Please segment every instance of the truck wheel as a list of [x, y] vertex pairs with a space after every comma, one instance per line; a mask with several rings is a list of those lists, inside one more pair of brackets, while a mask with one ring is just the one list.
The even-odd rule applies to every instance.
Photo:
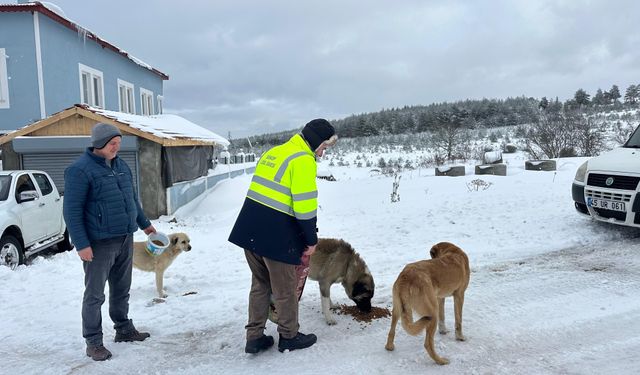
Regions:
[[23, 250], [19, 240], [14, 237], [10, 235], [6, 235], [0, 239], [0, 265], [5, 265], [9, 267], [13, 270], [20, 264], [24, 264], [25, 260]]
[[59, 252], [68, 251], [74, 248], [74, 246], [70, 238], [70, 237], [69, 233], [67, 228], [64, 233], [64, 239], [56, 245]]

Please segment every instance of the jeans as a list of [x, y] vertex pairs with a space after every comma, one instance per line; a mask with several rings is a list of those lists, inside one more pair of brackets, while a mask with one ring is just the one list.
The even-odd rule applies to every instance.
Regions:
[[89, 262], [83, 261], [85, 288], [82, 307], [82, 332], [87, 345], [92, 346], [103, 344], [101, 307], [105, 300], [105, 295], [104, 291], [106, 282], [109, 281], [109, 315], [114, 324], [116, 332], [129, 332], [135, 329], [132, 322], [128, 317], [130, 289], [132, 277], [133, 234], [92, 242], [93, 260]]

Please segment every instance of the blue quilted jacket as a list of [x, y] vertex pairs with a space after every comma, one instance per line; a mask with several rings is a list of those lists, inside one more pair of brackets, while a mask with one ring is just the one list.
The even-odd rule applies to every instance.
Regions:
[[72, 240], [77, 250], [81, 250], [91, 245], [92, 241], [116, 237], [133, 233], [139, 228], [144, 229], [151, 224], [144, 214], [134, 189], [131, 171], [125, 161], [116, 156], [111, 162], [111, 168], [106, 164], [105, 159], [93, 153], [93, 148], [87, 148], [84, 154], [65, 170], [65, 186], [63, 210], [64, 218]]

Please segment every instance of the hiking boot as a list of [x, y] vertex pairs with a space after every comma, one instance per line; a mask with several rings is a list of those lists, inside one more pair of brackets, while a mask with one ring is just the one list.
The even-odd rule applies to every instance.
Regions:
[[245, 348], [245, 353], [255, 354], [263, 350], [270, 348], [274, 344], [274, 340], [272, 336], [263, 335], [259, 338], [247, 341]]
[[279, 338], [278, 349], [281, 353], [287, 350], [291, 351], [292, 350], [308, 348], [309, 347], [316, 343], [317, 339], [316, 335], [312, 334], [305, 334], [298, 332], [296, 336], [292, 338], [288, 339], [281, 336], [281, 334]]
[[115, 338], [114, 341], [117, 342], [124, 342], [143, 341], [147, 338], [150, 337], [150, 334], [146, 332], [140, 332], [135, 329], [127, 333], [121, 332], [116, 332]]
[[99, 345], [88, 345], [86, 349], [86, 355], [90, 357], [95, 361], [104, 361], [112, 357], [112, 353], [108, 350], [101, 344]]

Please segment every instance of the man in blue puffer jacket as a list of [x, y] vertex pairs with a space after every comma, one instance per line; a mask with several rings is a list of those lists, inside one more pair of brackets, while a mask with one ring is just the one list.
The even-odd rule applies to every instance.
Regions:
[[85, 278], [85, 287], [82, 309], [82, 331], [87, 345], [86, 355], [97, 361], [109, 359], [112, 353], [103, 346], [101, 307], [105, 300], [104, 290], [106, 282], [109, 281], [109, 314], [114, 324], [116, 342], [142, 341], [149, 337], [149, 333], [137, 331], [128, 315], [133, 253], [133, 233], [140, 227], [147, 235], [156, 231], [144, 214], [135, 192], [130, 167], [116, 154], [120, 149], [122, 136], [118, 128], [110, 124], [98, 123], [93, 127], [91, 138], [92, 146], [70, 166], [65, 171], [64, 218], [72, 240], [83, 263]]

